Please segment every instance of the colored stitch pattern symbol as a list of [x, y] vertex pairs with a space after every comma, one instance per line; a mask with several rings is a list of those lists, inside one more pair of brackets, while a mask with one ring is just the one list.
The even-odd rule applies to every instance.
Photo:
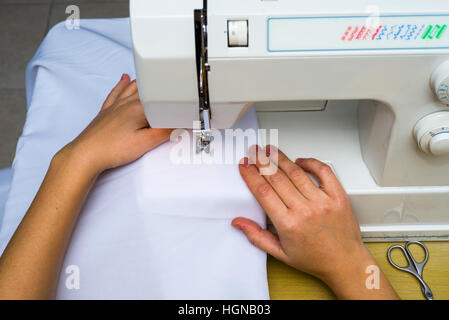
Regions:
[[449, 86], [447, 84], [443, 83], [442, 83], [439, 88], [439, 98], [442, 100], [449, 100], [448, 93]]
[[382, 25], [373, 27], [361, 26], [348, 26], [345, 30], [341, 38], [342, 41], [362, 41], [377, 40], [375, 41], [384, 40], [402, 40], [409, 41], [418, 39], [419, 37], [423, 40], [440, 40], [447, 29], [447, 24], [441, 25], [409, 24], [403, 24], [401, 25]]
[[449, 133], [449, 131], [445, 131], [444, 132], [445, 128], [441, 128], [442, 131], [436, 133], [432, 132], [430, 132], [431, 137], [434, 137], [441, 134]]

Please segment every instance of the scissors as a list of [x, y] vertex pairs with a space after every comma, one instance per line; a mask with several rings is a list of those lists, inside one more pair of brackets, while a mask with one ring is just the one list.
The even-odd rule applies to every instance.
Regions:
[[[423, 269], [429, 258], [429, 253], [427, 247], [422, 243], [418, 241], [408, 241], [404, 246], [398, 245], [394, 245], [389, 248], [387, 255], [387, 257], [391, 265], [397, 269], [403, 271], [408, 272], [415, 276], [420, 282], [422, 291], [424, 295], [427, 300], [433, 300], [433, 294], [430, 288], [423, 279]], [[401, 267], [394, 263], [391, 257], [391, 251], [397, 248], [401, 250], [405, 257], [408, 263], [407, 267]], [[421, 262], [417, 262], [410, 251], [408, 247], [412, 244], [418, 245], [425, 250], [425, 259]]]

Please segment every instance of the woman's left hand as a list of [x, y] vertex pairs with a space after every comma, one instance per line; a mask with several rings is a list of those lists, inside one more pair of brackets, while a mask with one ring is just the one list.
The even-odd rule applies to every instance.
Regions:
[[111, 91], [98, 114], [89, 125], [79, 136], [59, 152], [75, 157], [80, 164], [85, 164], [91, 173], [95, 175], [105, 170], [127, 164], [139, 158], [149, 151], [168, 140], [172, 129], [156, 129], [150, 128], [140, 101], [136, 81], [130, 82], [129, 76], [124, 74], [114, 89]]

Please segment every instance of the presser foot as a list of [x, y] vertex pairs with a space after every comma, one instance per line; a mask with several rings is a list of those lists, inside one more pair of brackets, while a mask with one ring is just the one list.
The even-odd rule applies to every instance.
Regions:
[[201, 131], [197, 132], [196, 139], [196, 153], [199, 153], [203, 151], [207, 153], [210, 153], [211, 136], [211, 132], [208, 130], [199, 130]]

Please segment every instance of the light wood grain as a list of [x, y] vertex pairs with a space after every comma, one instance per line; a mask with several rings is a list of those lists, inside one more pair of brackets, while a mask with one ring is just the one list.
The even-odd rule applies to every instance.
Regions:
[[[269, 256], [267, 263], [268, 279], [271, 299], [275, 300], [280, 299], [295, 300], [310, 299], [314, 300], [331, 299], [335, 299], [335, 296], [326, 285], [317, 279], [306, 274], [298, 271], [280, 262]], [[424, 279], [430, 287], [433, 292], [435, 299], [449, 299], [449, 242], [425, 242], [429, 252], [429, 260], [424, 269]], [[386, 256], [388, 248], [395, 243], [367, 243], [366, 245], [373, 255], [399, 295], [403, 299], [415, 299], [424, 300], [418, 281], [411, 275], [393, 268], [389, 263]], [[418, 261], [424, 257], [421, 249], [413, 247], [410, 248]], [[400, 266], [406, 260], [400, 260], [401, 256], [396, 252], [393, 256]]]

